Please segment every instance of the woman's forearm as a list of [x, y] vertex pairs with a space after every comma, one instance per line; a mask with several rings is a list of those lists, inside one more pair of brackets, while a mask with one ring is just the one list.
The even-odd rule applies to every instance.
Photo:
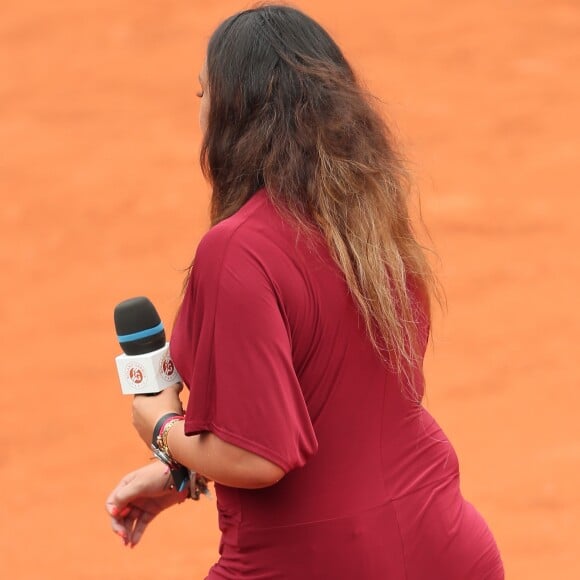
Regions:
[[221, 484], [233, 487], [253, 489], [267, 487], [276, 483], [285, 475], [284, 471], [277, 465], [262, 457], [224, 441], [212, 433], [208, 432], [194, 436], [185, 436], [184, 431], [184, 423], [180, 422], [171, 429], [168, 435], [168, 446], [174, 459], [189, 468]]

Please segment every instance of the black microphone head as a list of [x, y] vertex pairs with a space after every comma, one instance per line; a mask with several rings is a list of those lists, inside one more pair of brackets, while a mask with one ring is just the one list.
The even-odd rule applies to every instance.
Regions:
[[166, 343], [166, 338], [164, 328], [158, 313], [149, 299], [145, 297], [135, 297], [119, 303], [114, 310], [114, 319], [116, 332], [119, 343], [124, 353], [131, 356], [149, 353], [164, 347]]

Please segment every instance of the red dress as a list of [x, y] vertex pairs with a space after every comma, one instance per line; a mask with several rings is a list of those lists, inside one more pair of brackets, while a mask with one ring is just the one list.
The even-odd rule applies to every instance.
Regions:
[[[269, 459], [288, 473], [277, 485], [255, 491], [215, 485], [221, 533], [220, 560], [210, 569], [208, 579], [297, 580], [502, 580], [503, 570], [498, 548], [484, 520], [460, 493], [457, 457], [449, 441], [429, 413], [402, 393], [401, 380], [382, 363], [369, 341], [342, 276], [321, 239], [304, 236], [279, 216], [264, 191], [258, 192], [234, 215], [209, 230], [198, 247], [191, 276], [170, 342], [173, 359], [190, 392], [185, 427], [187, 435], [210, 431], [224, 440]], [[421, 328], [425, 346], [428, 334], [427, 322]], [[416, 376], [416, 387], [422, 389], [421, 377]]]

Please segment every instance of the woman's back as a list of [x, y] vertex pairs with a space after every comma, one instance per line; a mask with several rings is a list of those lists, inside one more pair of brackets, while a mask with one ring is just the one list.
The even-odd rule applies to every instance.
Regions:
[[[404, 385], [377, 355], [341, 273], [321, 239], [300, 232], [280, 217], [264, 190], [254, 195], [235, 215], [214, 227], [200, 244], [186, 296], [174, 329], [171, 354], [191, 391], [185, 430], [191, 434], [210, 429], [225, 440], [266, 457], [289, 472], [277, 485], [255, 491], [216, 485], [222, 538], [220, 562], [212, 569], [209, 578], [427, 579], [503, 578], [501, 563], [494, 541], [482, 519], [460, 495], [457, 458], [448, 440], [429, 414], [409, 393], [423, 391], [420, 371], [408, 378], [414, 384]], [[427, 322], [419, 323], [423, 354], [428, 336]], [[420, 299], [414, 297], [419, 321], [425, 320]]]

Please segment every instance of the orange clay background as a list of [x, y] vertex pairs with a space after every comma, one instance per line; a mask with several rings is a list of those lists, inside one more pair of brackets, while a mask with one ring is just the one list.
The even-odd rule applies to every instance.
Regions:
[[[183, 273], [207, 224], [208, 189], [196, 163], [200, 144], [196, 79], [208, 37], [220, 20], [247, 5], [239, 1], [185, 0], [3, 0], [0, 15], [0, 208], [1, 320], [0, 577], [20, 579], [201, 579], [216, 556], [218, 539], [214, 500], [187, 503], [158, 517], [135, 550], [126, 549], [111, 531], [104, 509], [105, 497], [124, 473], [148, 461], [149, 453], [130, 427], [130, 398], [121, 396], [113, 360], [118, 352], [111, 313], [117, 302], [140, 293], [150, 297], [169, 327], [178, 305]], [[425, 221], [440, 259], [438, 268], [448, 297], [448, 313], [437, 316], [435, 343], [427, 358], [428, 405], [453, 441], [461, 461], [463, 491], [487, 518], [503, 553], [508, 579], [580, 579], [580, 503], [579, 258], [580, 6], [576, 0], [358, 1], [317, 0], [298, 4], [330, 30], [371, 90], [380, 98], [413, 163]], [[356, 493], [356, 481], [345, 481], [345, 493]]]

